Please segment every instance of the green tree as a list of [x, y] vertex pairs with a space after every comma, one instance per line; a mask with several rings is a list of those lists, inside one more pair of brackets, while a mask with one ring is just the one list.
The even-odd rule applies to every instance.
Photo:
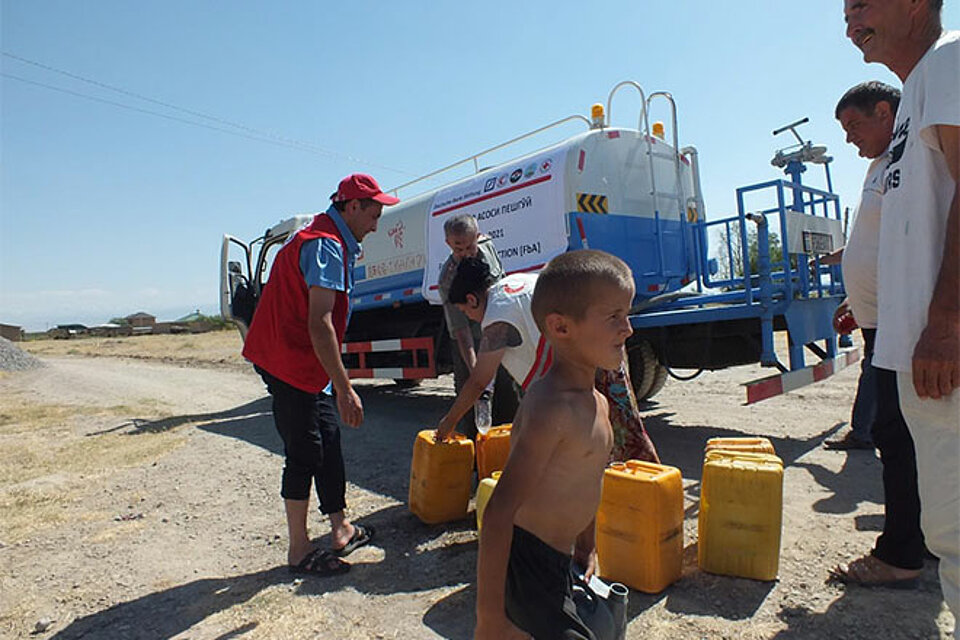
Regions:
[[[742, 245], [742, 238], [737, 223], [730, 226], [729, 242], [732, 254], [732, 265], [730, 261], [730, 255], [727, 251], [728, 240], [726, 230], [720, 230], [720, 250], [718, 256], [721, 272], [730, 278], [744, 277]], [[750, 271], [751, 275], [757, 275], [759, 271], [759, 246], [758, 233], [756, 228], [751, 222], [747, 231], [747, 245]], [[781, 270], [779, 264], [783, 259], [783, 248], [778, 234], [771, 231], [769, 235], [769, 249], [771, 268], [772, 273]]]
[[212, 316], [199, 313], [198, 322], [205, 323], [214, 330], [220, 330], [232, 328], [234, 326], [225, 320], [219, 315]]

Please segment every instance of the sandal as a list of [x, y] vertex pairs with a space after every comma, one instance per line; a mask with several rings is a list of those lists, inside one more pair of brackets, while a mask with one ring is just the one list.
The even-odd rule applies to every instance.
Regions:
[[375, 531], [373, 527], [369, 525], [354, 524], [354, 533], [351, 538], [343, 547], [332, 549], [332, 553], [339, 557], [343, 557], [351, 553], [358, 548], [368, 544], [372, 541]]
[[296, 574], [306, 574], [324, 577], [344, 574], [350, 570], [351, 565], [341, 560], [332, 551], [325, 549], [314, 549], [303, 558], [300, 562], [295, 565], [288, 565], [289, 571]]
[[906, 577], [896, 574], [897, 568], [890, 565], [872, 555], [867, 555], [846, 564], [841, 564], [830, 571], [831, 578], [837, 582], [865, 587], [882, 587], [902, 589], [912, 589], [917, 587], [921, 570], [899, 570], [910, 573]]

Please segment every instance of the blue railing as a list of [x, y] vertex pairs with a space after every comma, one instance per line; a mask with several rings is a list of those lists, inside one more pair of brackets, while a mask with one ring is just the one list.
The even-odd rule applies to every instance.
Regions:
[[[645, 309], [631, 320], [637, 328], [754, 317], [761, 321], [761, 364], [781, 366], [773, 349], [773, 320], [776, 315], [785, 315], [791, 332], [790, 357], [792, 370], [803, 366], [803, 345], [818, 339], [827, 339], [826, 355], [835, 356], [836, 345], [831, 330], [824, 325], [837, 301], [826, 299], [843, 294], [839, 267], [821, 265], [818, 255], [799, 252], [791, 254], [789, 248], [793, 245], [788, 220], [790, 212], [841, 220], [839, 197], [832, 193], [786, 180], [777, 179], [740, 188], [736, 192], [738, 214], [727, 218], [691, 223], [696, 259], [697, 293], [682, 297], [675, 297]], [[716, 278], [710, 267], [710, 233], [722, 230], [719, 249], [726, 259], [727, 272]], [[770, 234], [774, 216], [779, 216], [778, 230], [781, 242], [781, 256], [775, 261], [771, 255]], [[756, 269], [752, 265], [748, 223], [756, 225]], [[746, 200], [757, 196], [766, 197], [765, 205], [748, 212]], [[794, 305], [794, 310], [787, 311], [798, 300], [809, 301], [808, 305]], [[737, 273], [737, 245], [742, 273]], [[792, 204], [788, 205], [788, 194], [793, 195]]]

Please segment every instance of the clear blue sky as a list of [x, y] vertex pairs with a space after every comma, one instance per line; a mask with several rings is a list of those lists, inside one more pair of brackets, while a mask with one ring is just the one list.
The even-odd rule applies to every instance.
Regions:
[[[837, 98], [851, 85], [871, 78], [899, 84], [883, 66], [865, 64], [843, 34], [842, 0], [807, 0], [803, 2], [667, 0], [605, 2], [371, 3], [282, 2], [3, 0], [2, 7], [2, 174], [0, 197], [0, 321], [37, 329], [64, 322], [96, 323], [142, 310], [168, 320], [196, 309], [216, 314], [219, 244], [224, 231], [248, 239], [287, 215], [323, 209], [340, 176], [356, 171], [371, 172], [388, 188], [566, 115], [587, 112], [621, 79], [634, 79], [647, 89], [672, 91], [679, 105], [681, 143], [698, 146], [708, 216], [733, 212], [733, 188], [779, 175], [768, 160], [789, 138], [770, 136], [773, 128], [808, 115], [803, 135], [830, 147], [836, 188], [847, 205], [855, 205], [866, 164], [845, 142], [832, 114]], [[635, 98], [625, 93], [614, 102], [614, 124], [633, 125], [638, 110]], [[242, 129], [78, 80], [53, 69], [246, 127]], [[174, 117], [246, 135], [297, 141], [286, 147], [180, 122]], [[959, 27], [957, 2], [947, 0], [943, 20], [948, 27]], [[23, 79], [101, 100], [25, 83]]]

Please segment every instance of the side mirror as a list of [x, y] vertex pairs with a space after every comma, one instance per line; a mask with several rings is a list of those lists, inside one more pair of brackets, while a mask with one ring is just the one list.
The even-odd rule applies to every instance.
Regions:
[[240, 261], [228, 261], [228, 273], [235, 275], [242, 275], [242, 269]]

